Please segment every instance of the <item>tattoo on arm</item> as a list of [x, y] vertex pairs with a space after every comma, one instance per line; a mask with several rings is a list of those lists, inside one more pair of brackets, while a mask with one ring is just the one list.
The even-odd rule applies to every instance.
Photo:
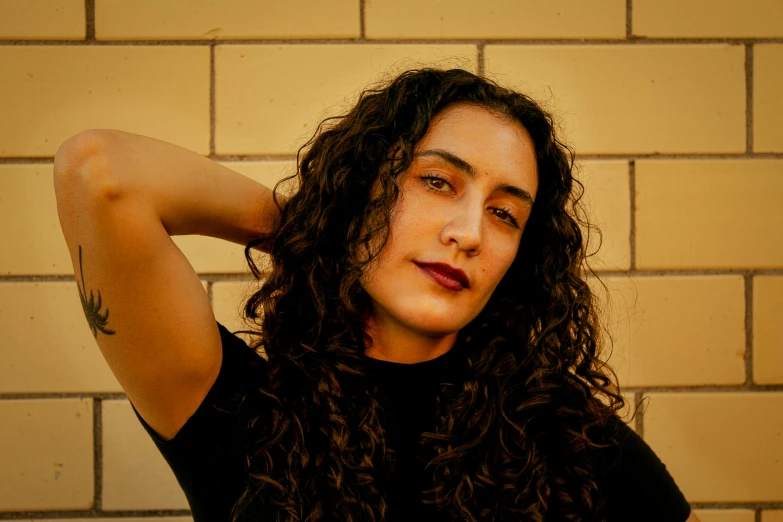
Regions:
[[109, 312], [108, 307], [104, 315], [100, 311], [102, 303], [100, 291], [96, 290], [97, 294], [97, 302], [95, 301], [92, 290], [90, 290], [89, 301], [86, 297], [86, 290], [84, 281], [82, 261], [82, 249], [79, 244], [79, 261], [82, 287], [79, 286], [77, 281], [77, 287], [84, 313], [92, 332], [93, 336], [97, 339], [97, 331], [99, 330], [103, 333], [109, 335], [117, 333], [106, 328]]

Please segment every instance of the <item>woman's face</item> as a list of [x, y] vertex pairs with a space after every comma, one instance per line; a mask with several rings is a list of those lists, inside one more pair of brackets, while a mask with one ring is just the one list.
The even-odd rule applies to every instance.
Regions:
[[[500, 117], [477, 105], [461, 103], [449, 106], [433, 118], [427, 132], [415, 148], [415, 158], [409, 169], [400, 176], [401, 196], [392, 213], [389, 240], [380, 254], [367, 268], [361, 283], [373, 301], [373, 316], [376, 325], [394, 331], [387, 339], [397, 339], [402, 335], [431, 341], [458, 332], [480, 313], [515, 258], [538, 186], [534, 146], [526, 130], [519, 124]], [[448, 264], [465, 272], [469, 286], [456, 291], [442, 286], [418, 264], [435, 262]]]

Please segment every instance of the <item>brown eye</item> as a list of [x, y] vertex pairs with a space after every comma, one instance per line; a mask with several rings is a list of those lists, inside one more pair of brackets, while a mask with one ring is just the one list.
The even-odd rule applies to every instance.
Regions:
[[[430, 173], [425, 175], [420, 176], [420, 178], [425, 185], [427, 189], [432, 191], [442, 193], [446, 191], [432, 185], [435, 183], [441, 183], [453, 188], [451, 184], [444, 178], [434, 174]], [[503, 223], [515, 228], [520, 228], [517, 220], [510, 209], [502, 208], [495, 208], [495, 210], [500, 212], [500, 215], [496, 214], [500, 218]]]
[[519, 228], [518, 222], [517, 220], [512, 214], [509, 210], [502, 208], [497, 208], [494, 210], [498, 211], [507, 218], [507, 222], [506, 220], [503, 221], [517, 228]]
[[437, 187], [432, 184], [433, 182], [438, 183], [442, 183], [451, 187], [451, 184], [445, 179], [439, 176], [432, 174], [428, 174], [420, 177], [420, 179], [424, 182], [428, 189], [433, 190], [437, 192], [442, 192], [444, 191]]

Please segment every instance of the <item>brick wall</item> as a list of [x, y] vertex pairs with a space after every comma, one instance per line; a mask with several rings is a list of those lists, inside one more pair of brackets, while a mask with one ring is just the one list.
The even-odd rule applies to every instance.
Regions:
[[[591, 215], [605, 234], [594, 263], [607, 287], [604, 321], [615, 342], [611, 362], [630, 401], [646, 405], [629, 423], [657, 451], [703, 522], [783, 522], [783, 60], [783, 2], [776, 0], [537, 0], [339, 0], [321, 1], [105, 0], [0, 0], [0, 400], [0, 518], [159, 517], [172, 522], [190, 520], [187, 503], [173, 476], [133, 414], [124, 393], [101, 356], [82, 314], [68, 252], [58, 222], [52, 183], [52, 159], [60, 142], [86, 128], [117, 128], [166, 140], [204, 154], [268, 186], [295, 168], [295, 152], [323, 118], [348, 106], [363, 86], [387, 73], [418, 65], [459, 66], [531, 94], [556, 113], [566, 140], [576, 148]], [[240, 329], [238, 306], [252, 289], [240, 246], [205, 237], [174, 238], [200, 275], [219, 322]]]

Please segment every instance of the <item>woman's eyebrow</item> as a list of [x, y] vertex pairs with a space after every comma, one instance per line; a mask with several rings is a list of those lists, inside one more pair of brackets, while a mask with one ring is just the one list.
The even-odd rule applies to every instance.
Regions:
[[[467, 175], [470, 179], [474, 179], [477, 174], [476, 168], [465, 160], [446, 150], [440, 149], [427, 149], [415, 153], [413, 157], [437, 157], [447, 162]], [[508, 184], [500, 183], [494, 189], [518, 198], [532, 206], [534, 199], [528, 191], [518, 186]]]

